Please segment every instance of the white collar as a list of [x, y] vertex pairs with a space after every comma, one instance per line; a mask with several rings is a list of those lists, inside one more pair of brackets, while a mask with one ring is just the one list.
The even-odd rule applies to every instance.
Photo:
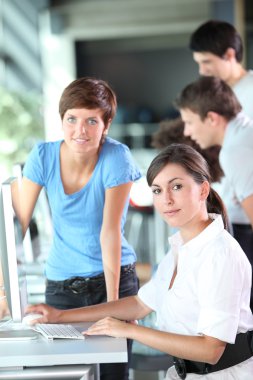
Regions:
[[173, 255], [176, 256], [178, 255], [179, 251], [183, 251], [187, 250], [187, 252], [192, 252], [192, 254], [196, 255], [202, 250], [205, 245], [224, 230], [224, 224], [221, 215], [217, 214], [209, 214], [209, 217], [214, 221], [208, 225], [203, 231], [194, 238], [184, 244], [181, 236], [179, 231], [173, 235], [168, 239], [170, 244]]

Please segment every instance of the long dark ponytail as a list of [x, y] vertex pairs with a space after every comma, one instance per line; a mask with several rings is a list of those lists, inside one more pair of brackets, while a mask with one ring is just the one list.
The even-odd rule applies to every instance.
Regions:
[[[170, 163], [174, 163], [179, 165], [183, 167], [187, 172], [194, 180], [195, 182], [200, 184], [207, 180], [211, 186], [211, 178], [208, 165], [206, 161], [203, 156], [190, 146], [185, 144], [171, 144], [164, 149], [154, 158], [149, 167], [147, 173], [147, 181], [149, 186], [151, 186], [155, 178], [159, 173], [166, 165]], [[224, 224], [225, 229], [228, 229], [228, 219], [226, 210], [224, 204], [222, 200], [216, 191], [210, 187], [210, 192], [207, 199], [207, 209], [208, 213], [214, 213], [221, 214]]]
[[222, 216], [223, 221], [225, 229], [227, 230], [229, 229], [229, 225], [228, 218], [225, 206], [221, 198], [217, 192], [211, 187], [210, 188], [210, 192], [207, 199], [207, 209], [209, 213], [214, 213], [221, 214]]

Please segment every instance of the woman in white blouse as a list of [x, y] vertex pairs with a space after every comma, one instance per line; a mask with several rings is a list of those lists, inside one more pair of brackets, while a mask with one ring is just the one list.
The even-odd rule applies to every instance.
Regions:
[[[84, 334], [91, 335], [107, 334], [111, 336], [130, 338], [173, 356], [175, 365], [168, 369], [166, 379], [179, 379], [238, 380], [252, 380], [253, 367], [252, 344], [253, 317], [249, 306], [251, 285], [251, 267], [246, 256], [234, 238], [226, 231], [227, 221], [223, 204], [219, 196], [210, 186], [210, 177], [207, 163], [201, 155], [189, 146], [182, 144], [171, 144], [160, 153], [152, 162], [147, 173], [147, 181], [152, 190], [155, 208], [169, 225], [177, 228], [178, 232], [169, 239], [171, 249], [160, 264], [153, 278], [139, 290], [138, 295], [103, 304], [71, 310], [58, 310], [43, 304], [29, 307], [27, 312], [39, 312], [43, 315], [35, 322], [63, 322], [96, 321]], [[127, 322], [140, 319], [153, 311], [156, 311], [159, 330], [152, 329]]]

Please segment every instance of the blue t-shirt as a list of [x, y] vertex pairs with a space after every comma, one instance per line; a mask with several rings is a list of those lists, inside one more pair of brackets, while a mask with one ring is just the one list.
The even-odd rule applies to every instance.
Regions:
[[[119, 142], [107, 137], [100, 151], [98, 160], [93, 173], [87, 184], [79, 191], [69, 195], [65, 194], [60, 173], [60, 148], [62, 141], [37, 143], [29, 155], [23, 171], [23, 175], [46, 189], [51, 210], [54, 232], [53, 243], [46, 264], [46, 275], [48, 279], [58, 281], [75, 276], [94, 276], [103, 271], [102, 256], [100, 242], [100, 234], [102, 223], [106, 189], [110, 188], [139, 179], [141, 174], [130, 152], [128, 147]], [[136, 256], [133, 248], [129, 245], [124, 236], [124, 227], [128, 206], [128, 201], [124, 209], [121, 222], [121, 265], [126, 265], [136, 261]]]

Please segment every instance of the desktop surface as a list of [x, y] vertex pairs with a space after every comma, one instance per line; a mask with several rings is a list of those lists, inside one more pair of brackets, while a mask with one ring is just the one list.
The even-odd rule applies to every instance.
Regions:
[[[84, 364], [91, 364], [127, 362], [127, 348], [126, 339], [122, 338], [115, 338], [104, 336], [87, 336], [85, 340], [70, 340], [66, 339], [48, 340], [39, 334], [37, 339], [22, 341], [11, 341], [0, 340], [0, 358], [1, 356], [0, 368], [13, 367], [32, 367], [39, 366]], [[79, 331], [83, 331], [89, 327], [91, 323], [72, 323]], [[5, 329], [9, 329], [12, 325], [8, 324]], [[2, 326], [0, 330], [5, 330]]]

